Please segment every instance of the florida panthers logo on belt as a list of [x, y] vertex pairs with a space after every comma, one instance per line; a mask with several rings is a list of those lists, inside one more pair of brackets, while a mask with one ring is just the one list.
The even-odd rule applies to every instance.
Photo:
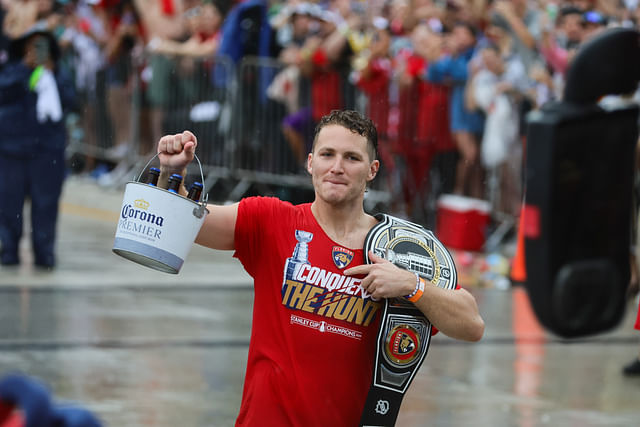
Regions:
[[390, 330], [387, 335], [385, 349], [388, 357], [395, 365], [402, 366], [411, 363], [419, 354], [420, 343], [419, 332], [409, 325], [403, 324], [405, 325], [399, 325]]
[[332, 258], [336, 266], [340, 269], [342, 269], [349, 265], [352, 260], [354, 256], [354, 252], [350, 250], [340, 246], [333, 246], [332, 251]]

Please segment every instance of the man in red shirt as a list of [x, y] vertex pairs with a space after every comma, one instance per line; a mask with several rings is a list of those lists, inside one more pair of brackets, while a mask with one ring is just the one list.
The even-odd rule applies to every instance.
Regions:
[[[210, 211], [196, 239], [197, 244], [220, 250], [232, 250], [254, 280], [255, 294], [252, 333], [242, 403], [236, 425], [351, 426], [358, 425], [371, 381], [376, 337], [380, 319], [381, 299], [408, 296], [415, 288], [416, 276], [371, 253], [372, 264], [364, 264], [363, 246], [367, 233], [378, 221], [364, 211], [363, 202], [366, 186], [377, 174], [380, 164], [377, 158], [377, 130], [370, 120], [353, 111], [335, 111], [322, 118], [316, 130], [312, 151], [308, 156], [307, 165], [315, 191], [315, 201], [309, 204], [295, 205], [272, 198], [250, 197], [228, 206], [209, 206]], [[450, 290], [428, 285], [422, 297], [414, 303], [438, 330], [457, 339], [476, 341], [483, 335], [484, 324], [472, 295], [463, 289]], [[196, 136], [186, 131], [180, 134], [163, 136], [157, 145], [162, 170], [160, 185], [173, 173], [181, 173], [192, 160], [197, 144]]]

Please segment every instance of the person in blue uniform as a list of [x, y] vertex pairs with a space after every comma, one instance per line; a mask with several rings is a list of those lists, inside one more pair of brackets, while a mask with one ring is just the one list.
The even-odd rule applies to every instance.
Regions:
[[63, 117], [65, 109], [73, 104], [75, 95], [73, 83], [57, 65], [59, 50], [55, 39], [49, 32], [41, 30], [31, 30], [20, 37], [11, 41], [9, 48], [9, 60], [0, 70], [0, 262], [3, 266], [20, 264], [18, 247], [23, 233], [23, 204], [28, 197], [31, 201], [31, 238], [36, 266], [49, 269], [55, 266], [54, 247], [58, 207], [65, 171], [65, 159], [66, 131]]

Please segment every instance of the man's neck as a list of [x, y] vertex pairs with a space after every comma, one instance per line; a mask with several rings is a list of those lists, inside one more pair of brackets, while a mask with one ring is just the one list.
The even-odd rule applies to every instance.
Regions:
[[333, 240], [348, 248], [362, 248], [366, 235], [369, 230], [376, 222], [373, 217], [365, 213], [362, 204], [357, 204], [345, 206], [333, 206], [317, 199], [312, 203], [311, 210], [316, 220], [327, 235]]

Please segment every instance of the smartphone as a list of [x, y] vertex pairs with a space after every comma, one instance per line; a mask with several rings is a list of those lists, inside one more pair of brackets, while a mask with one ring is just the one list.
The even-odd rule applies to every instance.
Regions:
[[50, 55], [50, 51], [49, 40], [44, 37], [37, 37], [33, 43], [35, 54], [37, 64], [41, 65], [45, 63], [49, 60]]

